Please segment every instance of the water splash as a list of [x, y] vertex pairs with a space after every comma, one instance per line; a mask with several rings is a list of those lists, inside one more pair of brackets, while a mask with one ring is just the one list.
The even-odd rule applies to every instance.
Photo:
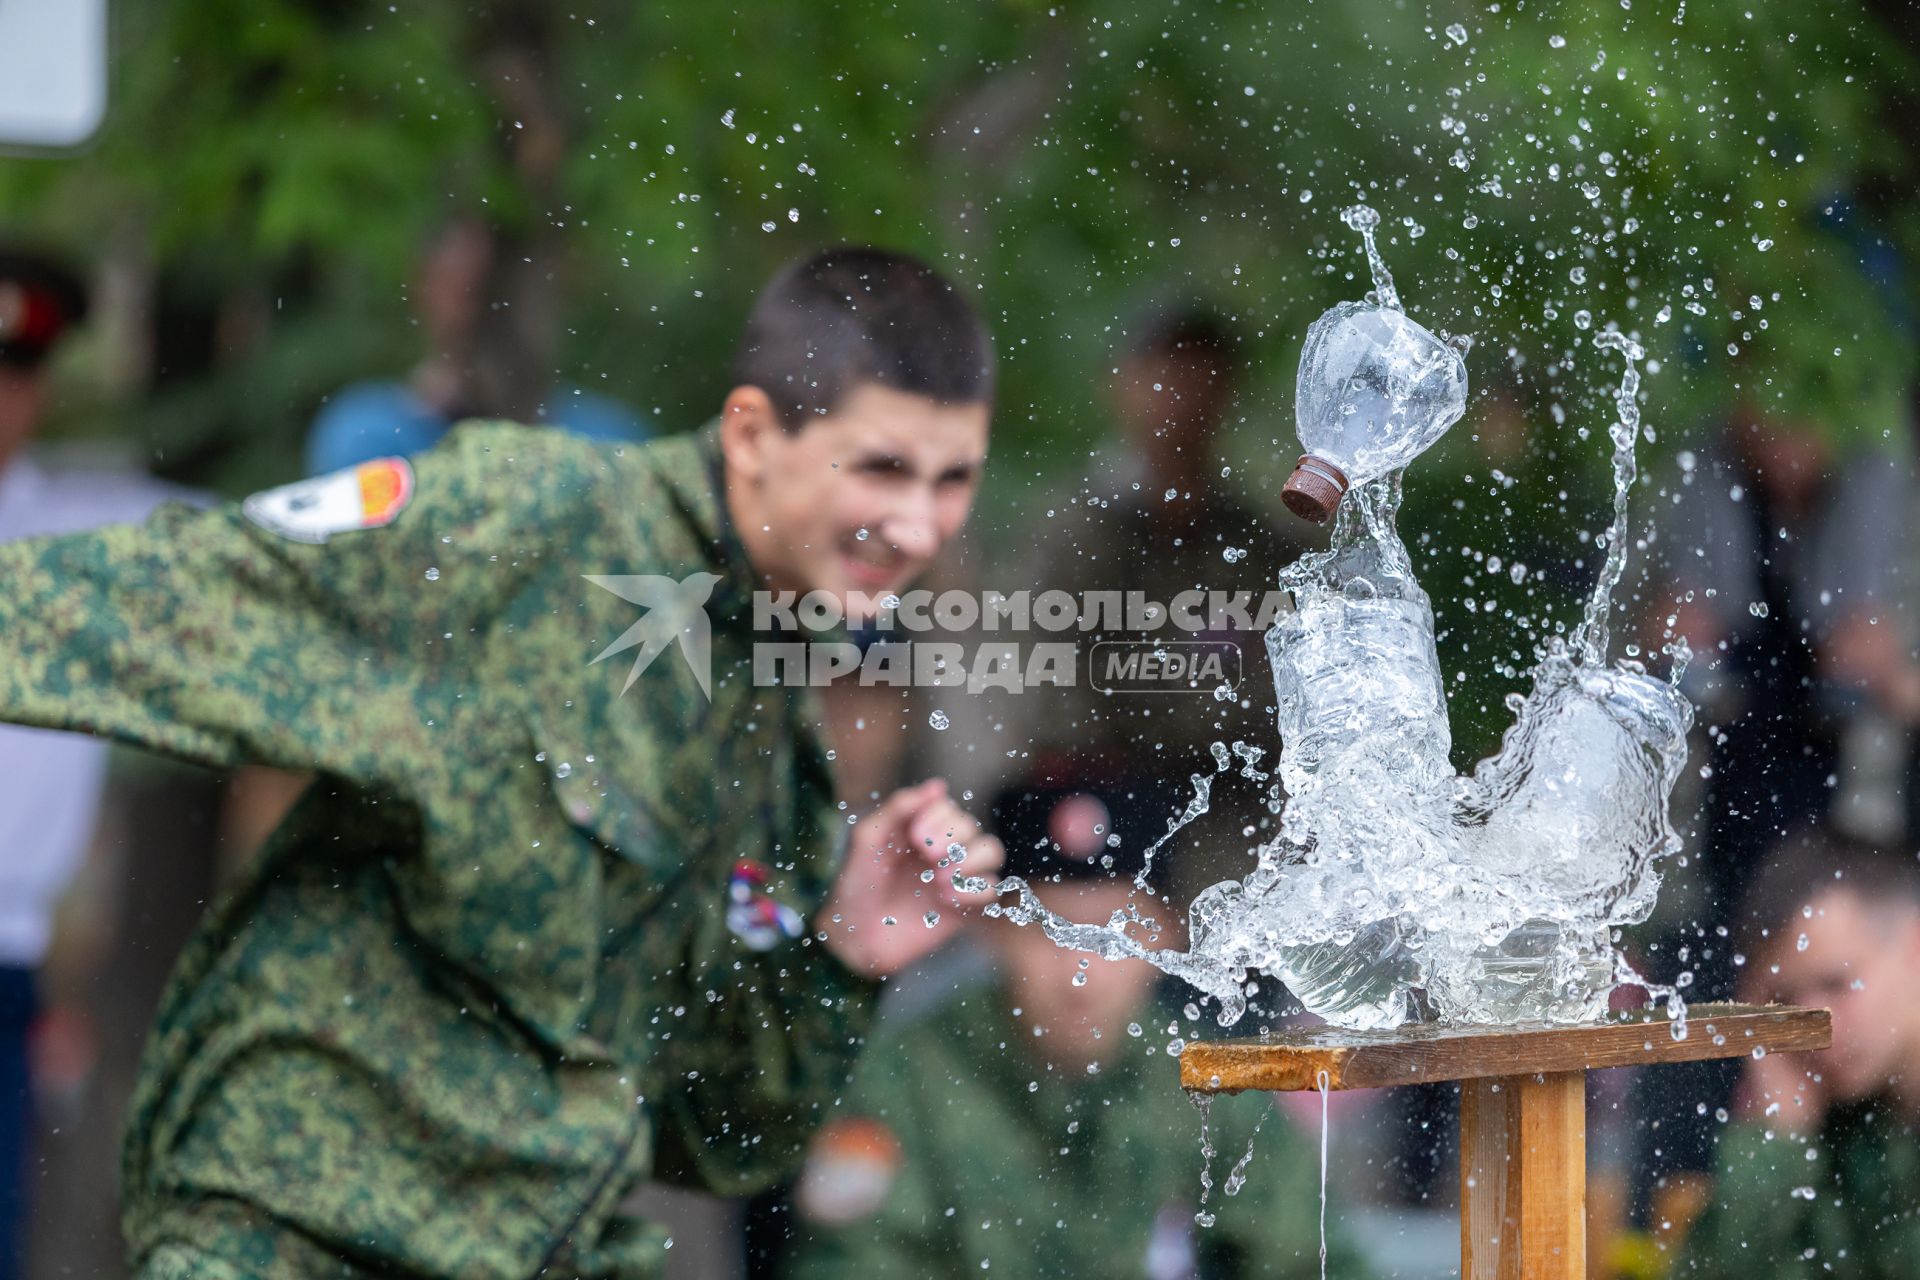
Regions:
[[[1193, 794], [1183, 812], [1176, 818], [1169, 820], [1167, 831], [1145, 850], [1141, 867], [1134, 880], [1135, 889], [1142, 892], [1151, 892], [1148, 880], [1155, 856], [1176, 833], [1209, 811], [1213, 776], [1197, 773], [1190, 776]], [[1230, 762], [1223, 757], [1226, 748], [1215, 742], [1216, 771], [1224, 771]]]
[[1361, 233], [1374, 286], [1370, 300], [1380, 306], [1398, 310], [1403, 309], [1390, 273], [1377, 246], [1375, 232], [1381, 217], [1373, 208], [1364, 204], [1355, 204], [1342, 211], [1341, 217], [1346, 226]]
[[1323, 1069], [1316, 1074], [1316, 1085], [1321, 1101], [1319, 1236], [1319, 1248], [1322, 1280], [1326, 1280], [1327, 1270], [1327, 1243], [1326, 1220], [1328, 1173], [1329, 1117], [1329, 1074]]
[[1625, 572], [1629, 498], [1637, 473], [1635, 447], [1640, 425], [1638, 394], [1640, 383], [1638, 362], [1644, 358], [1644, 350], [1630, 338], [1614, 329], [1597, 335], [1593, 343], [1599, 349], [1624, 353], [1625, 365], [1621, 384], [1615, 394], [1618, 412], [1609, 432], [1614, 448], [1612, 461], [1615, 486], [1612, 523], [1605, 535], [1606, 559], [1574, 641], [1587, 664], [1603, 664], [1608, 643], [1611, 595]]
[[1198, 1209], [1194, 1216], [1194, 1221], [1203, 1228], [1211, 1228], [1215, 1223], [1215, 1215], [1205, 1208], [1213, 1186], [1212, 1165], [1216, 1152], [1212, 1144], [1210, 1127], [1211, 1109], [1214, 1098], [1212, 1094], [1189, 1090], [1188, 1097], [1201, 1114], [1201, 1150], [1203, 1163], [1201, 1174], [1201, 1191]]
[[[1401, 491], [1398, 472], [1354, 488], [1341, 503], [1330, 548], [1286, 567], [1279, 580], [1295, 606], [1269, 632], [1282, 742], [1279, 770], [1288, 794], [1279, 829], [1246, 879], [1212, 886], [1190, 904], [1186, 951], [1161, 946], [1162, 926], [1130, 905], [1103, 925], [1078, 924], [1053, 914], [1017, 877], [1002, 882], [989, 912], [1041, 927], [1055, 943], [1111, 958], [1140, 958], [1188, 982], [1217, 1002], [1217, 1020], [1229, 1026], [1243, 1015], [1255, 972], [1278, 976], [1306, 1008], [1345, 1028], [1385, 1028], [1422, 1016], [1452, 1023], [1583, 1022], [1603, 1016], [1614, 985], [1639, 980], [1612, 947], [1612, 932], [1650, 915], [1659, 883], [1657, 861], [1679, 847], [1666, 804], [1682, 766], [1692, 710], [1674, 687], [1630, 661], [1607, 665], [1605, 621], [1627, 557], [1626, 514], [1638, 424], [1638, 347], [1610, 332], [1599, 343], [1626, 356], [1614, 430], [1616, 492], [1606, 565], [1574, 644], [1552, 639], [1532, 671], [1529, 694], [1509, 700], [1517, 716], [1498, 752], [1462, 778], [1451, 769], [1446, 709], [1430, 608], [1395, 526]], [[1679, 1035], [1685, 1012], [1676, 992], [1648, 987], [1667, 1000]]]
[[1247, 1181], [1247, 1170], [1254, 1156], [1259, 1132], [1275, 1109], [1270, 1103], [1260, 1114], [1249, 1137], [1246, 1151], [1236, 1163], [1230, 1172], [1224, 1184], [1224, 1194], [1229, 1197], [1237, 1196]]

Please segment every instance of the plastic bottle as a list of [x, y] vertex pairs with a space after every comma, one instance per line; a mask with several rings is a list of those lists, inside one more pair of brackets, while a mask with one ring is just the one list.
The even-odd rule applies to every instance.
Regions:
[[1363, 302], [1344, 302], [1325, 312], [1309, 329], [1296, 378], [1296, 431], [1306, 451], [1283, 489], [1282, 501], [1296, 514], [1319, 523], [1329, 518], [1348, 490], [1405, 466], [1435, 442], [1465, 412], [1466, 370], [1460, 351], [1392, 306]]
[[1375, 527], [1390, 531], [1397, 486], [1388, 480], [1368, 487], [1341, 513], [1330, 552], [1306, 558], [1281, 578], [1295, 607], [1277, 618], [1266, 639], [1274, 677], [1283, 784], [1295, 795], [1308, 787], [1309, 778], [1357, 753], [1415, 788], [1450, 776], [1450, 732], [1431, 607], [1397, 538], [1376, 536]]

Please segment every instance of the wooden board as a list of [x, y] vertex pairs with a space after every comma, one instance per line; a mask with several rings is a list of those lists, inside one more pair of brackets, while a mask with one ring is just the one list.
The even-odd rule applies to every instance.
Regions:
[[1585, 1025], [1457, 1026], [1415, 1025], [1382, 1032], [1356, 1032], [1324, 1027], [1280, 1032], [1265, 1038], [1190, 1043], [1180, 1056], [1181, 1086], [1193, 1091], [1214, 1092], [1315, 1090], [1324, 1071], [1329, 1089], [1353, 1089], [1745, 1056], [1759, 1050], [1770, 1053], [1825, 1049], [1832, 1043], [1829, 1011], [1795, 1007], [1704, 1004], [1689, 1007], [1687, 1037], [1676, 1041], [1664, 1013], [1643, 1012], [1624, 1020]]

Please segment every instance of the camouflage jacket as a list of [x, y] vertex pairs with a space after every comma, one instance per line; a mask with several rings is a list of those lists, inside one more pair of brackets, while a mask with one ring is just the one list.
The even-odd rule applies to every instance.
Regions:
[[1713, 1203], [1691, 1231], [1673, 1276], [1693, 1278], [1827, 1275], [1865, 1280], [1904, 1280], [1920, 1272], [1920, 1135], [1902, 1121], [1889, 1100], [1838, 1109], [1828, 1116], [1815, 1141], [1806, 1143], [1758, 1123], [1737, 1124], [1723, 1134]]
[[[339, 478], [265, 496], [289, 523], [273, 533], [235, 506], [204, 513], [166, 508], [146, 525], [0, 546], [0, 716], [105, 735], [219, 767], [257, 761], [319, 774], [239, 890], [205, 922], [179, 964], [148, 1046], [129, 1128], [123, 1176], [133, 1257], [205, 1257], [263, 1277], [409, 1274], [468, 1278], [652, 1274], [665, 1236], [618, 1213], [624, 1192], [647, 1176], [737, 1193], [779, 1177], [844, 1079], [874, 993], [805, 934], [845, 845], [812, 707], [803, 690], [753, 686], [749, 565], [725, 518], [712, 433], [639, 447], [589, 443], [558, 432], [472, 423], [412, 463], [364, 463], [353, 521], [384, 526], [313, 534], [313, 512], [340, 498]], [[582, 575], [710, 575], [711, 700], [693, 671], [695, 646], [672, 643], [627, 688], [632, 651], [590, 665], [643, 611]]]
[[[1213, 1226], [1197, 1224], [1202, 1170], [1200, 1117], [1177, 1087], [1177, 1063], [1149, 1050], [1167, 1039], [1155, 1030], [1123, 1041], [1096, 1073], [1083, 1060], [1050, 1053], [1017, 1014], [1014, 992], [997, 983], [959, 994], [903, 1024], [889, 1024], [861, 1062], [847, 1100], [817, 1138], [797, 1195], [799, 1241], [790, 1274], [803, 1280], [923, 1278], [1091, 1276], [1191, 1280], [1260, 1276], [1280, 1280], [1320, 1277], [1318, 1155], [1284, 1116], [1265, 1095], [1216, 1098], [1210, 1110]], [[1352, 1280], [1363, 1272], [1341, 1230], [1337, 1206], [1329, 1218], [1329, 1274]], [[1253, 1158], [1232, 1177], [1252, 1143]], [[1166, 1024], [1143, 1009], [1142, 1022]]]

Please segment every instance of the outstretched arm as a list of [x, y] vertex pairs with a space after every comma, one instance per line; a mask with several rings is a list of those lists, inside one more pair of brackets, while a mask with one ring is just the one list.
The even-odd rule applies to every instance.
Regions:
[[[501, 429], [482, 428], [414, 460], [407, 495], [378, 527], [338, 529], [315, 542], [260, 524], [235, 504], [206, 512], [166, 507], [144, 524], [0, 545], [0, 720], [99, 734], [214, 766], [256, 762], [384, 781], [430, 712], [422, 701], [436, 679], [458, 675], [462, 655], [538, 560], [541, 540], [566, 536], [546, 521], [551, 512], [526, 510], [529, 487], [501, 474]], [[541, 492], [565, 494], [549, 477]]]

